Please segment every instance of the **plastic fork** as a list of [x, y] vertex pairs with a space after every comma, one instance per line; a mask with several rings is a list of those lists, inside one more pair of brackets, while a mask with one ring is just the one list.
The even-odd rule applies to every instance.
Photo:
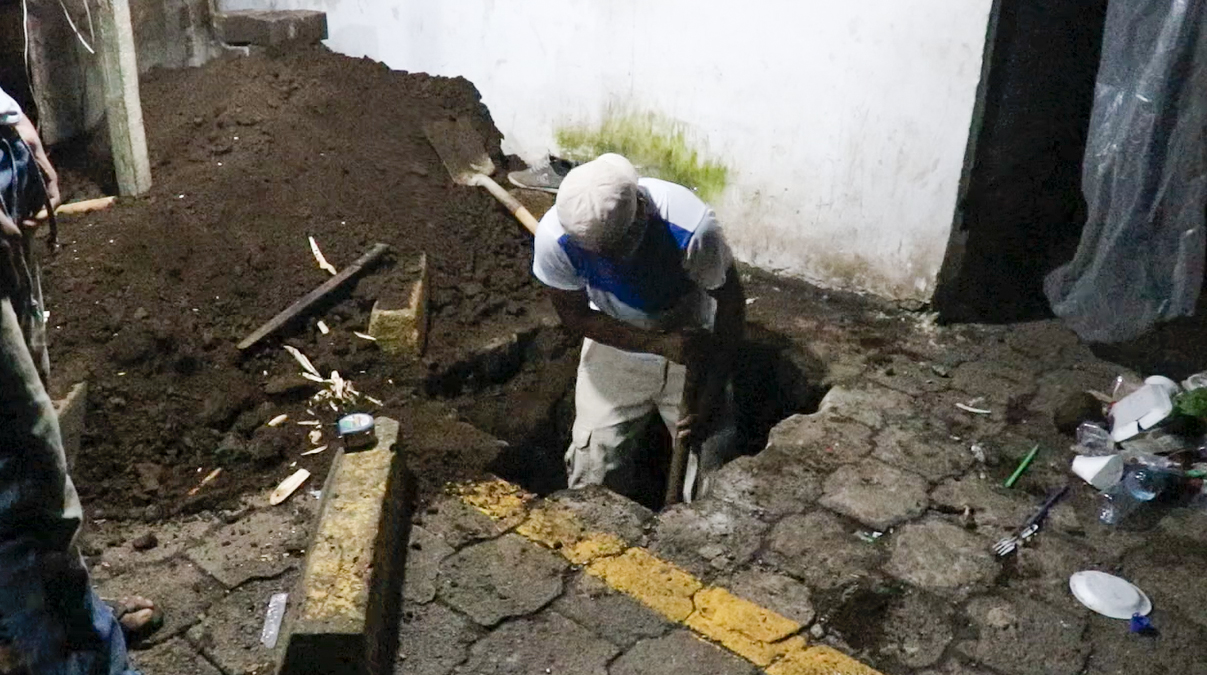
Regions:
[[1034, 514], [1030, 516], [1014, 534], [1000, 540], [993, 545], [992, 549], [998, 557], [1004, 557], [1016, 551], [1018, 547], [1037, 533], [1048, 512], [1068, 491], [1067, 485], [1052, 492]]

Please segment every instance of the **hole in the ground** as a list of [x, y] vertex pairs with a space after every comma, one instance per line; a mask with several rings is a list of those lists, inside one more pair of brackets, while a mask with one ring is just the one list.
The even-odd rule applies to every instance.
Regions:
[[[494, 473], [537, 494], [545, 495], [566, 487], [564, 458], [574, 417], [574, 388], [581, 341], [558, 328], [543, 327], [524, 334], [496, 340], [469, 358], [430, 375], [426, 386], [429, 395], [452, 399], [463, 416], [476, 426], [508, 443], [490, 468]], [[742, 441], [736, 455], [757, 453], [764, 448], [772, 426], [790, 415], [815, 411], [827, 389], [820, 385], [826, 372], [821, 360], [784, 336], [758, 325], [750, 325], [733, 383], [737, 426]], [[652, 509], [661, 509], [671, 446], [671, 437], [656, 414], [652, 412], [640, 429], [634, 443], [636, 476], [628, 496]]]

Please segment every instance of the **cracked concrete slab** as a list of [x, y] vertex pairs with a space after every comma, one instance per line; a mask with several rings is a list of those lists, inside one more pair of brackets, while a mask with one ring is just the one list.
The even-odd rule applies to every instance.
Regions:
[[963, 473], [973, 465], [975, 458], [970, 448], [974, 440], [954, 441], [949, 433], [928, 419], [912, 419], [881, 430], [874, 439], [875, 449], [871, 456], [895, 467], [919, 474], [932, 482]]
[[469, 648], [482, 634], [472, 621], [440, 604], [433, 603], [419, 607], [412, 607], [404, 610], [399, 629], [399, 644], [395, 668], [395, 675], [447, 675], [468, 657]]
[[433, 601], [437, 592], [437, 578], [442, 561], [456, 551], [440, 538], [420, 526], [412, 526], [408, 546], [404, 579], [404, 600], [409, 603], [423, 604]]
[[147, 673], [181, 675], [224, 675], [221, 671], [209, 662], [182, 639], [176, 638], [163, 643], [149, 650], [131, 653], [131, 661], [133, 666]]
[[536, 616], [507, 623], [496, 629], [471, 647], [468, 660], [454, 671], [461, 675], [537, 675], [543, 673], [572, 673], [576, 675], [608, 675], [608, 662], [621, 651], [617, 646], [555, 612], [544, 612]]
[[[212, 518], [193, 517], [183, 521], [152, 524], [109, 521], [99, 524], [89, 523], [83, 536], [87, 544], [81, 548], [95, 547], [101, 551], [99, 556], [89, 556], [91, 568], [102, 567], [110, 574], [119, 574], [135, 566], [161, 562], [177, 555], [184, 549], [204, 538], [206, 534], [217, 527], [219, 522]], [[131, 542], [152, 533], [158, 542], [156, 546], [148, 550], [136, 550]]]
[[812, 602], [810, 589], [804, 584], [792, 578], [769, 569], [756, 566], [739, 571], [721, 585], [729, 589], [733, 594], [771, 610], [806, 627], [812, 623], [816, 616], [816, 612]]
[[1083, 670], [1091, 647], [1080, 639], [1087, 619], [1058, 611], [1039, 601], [1016, 597], [1008, 600], [994, 595], [971, 599], [966, 609], [972, 627], [978, 631], [978, 638], [957, 643], [956, 649], [965, 656], [1007, 675], [1076, 675]]
[[884, 621], [882, 641], [879, 650], [881, 656], [890, 658], [908, 667], [915, 668], [931, 666], [938, 662], [953, 638], [951, 623], [953, 613], [950, 604], [912, 589], [891, 606]]
[[949, 381], [934, 373], [927, 365], [918, 363], [900, 354], [892, 354], [887, 362], [869, 370], [865, 376], [868, 380], [916, 398], [949, 389]]
[[447, 495], [436, 495], [424, 507], [417, 510], [413, 520], [413, 525], [420, 526], [444, 540], [447, 544], [455, 549], [459, 549], [469, 544], [496, 538], [503, 534], [504, 528], [483, 513], [467, 505], [455, 496]]
[[564, 594], [553, 603], [552, 609], [569, 618], [622, 648], [630, 647], [639, 640], [661, 636], [670, 630], [674, 625], [658, 614], [627, 596], [612, 590], [601, 580], [591, 575], [579, 574], [570, 582]]
[[1038, 598], [1059, 609], [1073, 613], [1081, 612], [1082, 608], [1069, 591], [1068, 580], [1073, 573], [1088, 569], [1110, 569], [1108, 557], [1083, 544], [1054, 533], [1040, 533], [1015, 553], [1014, 574], [1008, 576], [1007, 587], [1014, 591]]
[[662, 637], [641, 642], [615, 660], [610, 669], [610, 675], [754, 675], [755, 670], [752, 665], [725, 651], [696, 637], [687, 631], [679, 630]]
[[602, 532], [616, 536], [626, 542], [633, 543], [641, 539], [644, 534], [644, 527], [653, 517], [653, 513], [647, 508], [627, 498], [601, 486], [589, 486], [582, 489], [560, 491], [550, 496], [548, 501], [563, 507], [574, 514], [587, 531]]
[[820, 510], [804, 515], [788, 516], [774, 527], [767, 538], [767, 549], [763, 558], [777, 569], [801, 580], [818, 590], [833, 589], [871, 575], [885, 557], [885, 547], [879, 543], [867, 543], [859, 539], [833, 514]]
[[147, 640], [148, 645], [166, 641], [184, 632], [198, 621], [210, 606], [223, 596], [223, 588], [219, 583], [207, 576], [193, 563], [185, 559], [174, 559], [165, 562], [135, 569], [123, 575], [96, 582], [96, 591], [103, 598], [118, 598], [135, 595], [152, 595], [151, 599], [160, 606], [164, 614], [164, 626]]
[[942, 667], [921, 671], [916, 675], [996, 675], [989, 671], [959, 662], [960, 661], [952, 660], [945, 663]]
[[[976, 474], [970, 474], [962, 478], [945, 481], [931, 492], [931, 499], [935, 504], [953, 512], [963, 512], [966, 507], [971, 508], [977, 532], [994, 541], [1011, 534], [1029, 517], [1036, 511], [1043, 501], [1043, 497], [1036, 497], [1014, 490], [1003, 488], [1000, 484], [987, 480], [981, 480]], [[1051, 509], [1044, 525], [1046, 530], [1069, 533], [1081, 531], [1081, 523], [1075, 509], [1063, 500]]]
[[885, 568], [886, 573], [908, 583], [940, 595], [958, 599], [989, 585], [999, 572], [1000, 567], [983, 539], [959, 526], [936, 517], [930, 517], [922, 521], [904, 525], [893, 535], [890, 543], [891, 557]]
[[275, 653], [259, 642], [269, 601], [273, 594], [281, 592], [291, 593], [290, 601], [297, 602], [294, 592], [298, 574], [292, 573], [277, 579], [250, 582], [233, 591], [210, 607], [203, 620], [189, 631], [190, 641], [226, 673], [266, 675], [274, 671]]
[[1120, 575], [1139, 587], [1151, 598], [1156, 606], [1175, 612], [1202, 627], [1207, 628], [1207, 587], [1202, 578], [1203, 560], [1207, 553], [1204, 547], [1189, 544], [1187, 539], [1167, 539], [1150, 542], [1148, 546], [1137, 549], [1125, 557]]
[[1207, 662], [1202, 655], [1202, 646], [1207, 640], [1207, 630], [1174, 614], [1157, 609], [1148, 617], [1160, 632], [1153, 636], [1144, 636], [1126, 632], [1126, 623], [1095, 614], [1089, 616], [1089, 634], [1093, 648], [1086, 671], [1087, 675], [1132, 675], [1138, 671], [1153, 673], [1166, 673], [1182, 675], [1207, 675]]
[[683, 503], [661, 512], [651, 537], [650, 550], [656, 555], [681, 566], [701, 578], [709, 578], [732, 570], [748, 562], [761, 545], [762, 537], [769, 525], [720, 500], [709, 498], [689, 505]]
[[766, 519], [775, 520], [785, 515], [804, 512], [821, 496], [821, 475], [804, 467], [778, 448], [770, 448], [756, 455], [741, 457], [727, 464], [713, 475], [709, 496]]
[[233, 589], [252, 579], [272, 578], [299, 567], [302, 558], [290, 552], [306, 547], [310, 523], [287, 512], [267, 509], [255, 512], [232, 524], [224, 525], [208, 534], [202, 543], [189, 549], [187, 554], [190, 559], [229, 589]]
[[866, 383], [861, 386], [847, 386], [837, 385], [830, 389], [820, 403], [819, 412], [844, 417], [856, 421], [873, 430], [881, 428], [887, 420], [894, 419], [907, 418], [917, 414], [914, 404], [914, 398], [896, 390], [874, 384]]
[[829, 415], [819, 413], [811, 415], [794, 415], [777, 424], [770, 432], [766, 452], [772, 451], [786, 455], [810, 470], [821, 471], [830, 471], [842, 465], [858, 461], [872, 452], [871, 430], [860, 423]]
[[491, 627], [506, 618], [526, 615], [539, 609], [561, 594], [563, 587], [562, 574], [568, 565], [562, 558], [515, 535], [509, 534], [498, 539], [471, 545], [443, 561], [439, 583], [439, 596], [453, 608], [465, 613], [479, 625]]
[[871, 459], [859, 463], [841, 467], [827, 478], [820, 504], [840, 514], [854, 519], [875, 530], [883, 531], [900, 523], [920, 516], [926, 509], [928, 502], [927, 491], [929, 487], [925, 479], [918, 475], [900, 470], [877, 460]]

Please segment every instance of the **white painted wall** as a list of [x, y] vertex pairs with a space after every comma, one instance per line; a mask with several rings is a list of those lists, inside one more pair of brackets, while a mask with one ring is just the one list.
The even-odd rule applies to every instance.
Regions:
[[397, 69], [468, 78], [477, 86], [505, 138], [504, 150], [533, 161], [552, 149], [555, 128], [597, 121], [610, 106], [656, 111], [686, 124], [702, 149], [731, 168], [730, 188], [716, 206], [738, 255], [747, 262], [827, 286], [869, 291], [896, 298], [929, 299], [946, 250], [971, 121], [992, 0], [747, 0], [740, 2], [697, 0], [219, 0], [222, 9], [319, 9], [328, 12], [329, 46], [340, 53], [375, 58]]

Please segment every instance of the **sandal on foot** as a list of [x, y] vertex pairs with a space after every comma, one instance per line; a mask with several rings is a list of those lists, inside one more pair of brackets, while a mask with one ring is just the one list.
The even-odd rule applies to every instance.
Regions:
[[150, 601], [137, 595], [114, 600], [104, 600], [111, 609], [115, 618], [118, 622], [128, 643], [135, 644], [145, 639], [160, 629], [164, 623], [164, 616], [162, 611]]

